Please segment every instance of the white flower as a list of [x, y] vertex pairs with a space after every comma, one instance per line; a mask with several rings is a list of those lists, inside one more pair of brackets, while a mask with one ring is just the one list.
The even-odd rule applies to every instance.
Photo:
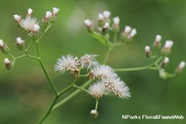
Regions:
[[92, 70], [91, 68], [91, 73], [94, 78], [102, 79], [107, 78], [113, 77], [117, 77], [116, 73], [115, 73], [111, 67], [107, 65], [99, 65], [95, 66]]
[[63, 73], [64, 72], [68, 70], [73, 71], [77, 70], [79, 65], [79, 61], [77, 57], [73, 57], [72, 55], [66, 55], [68, 56], [63, 56], [57, 60], [57, 62], [55, 66], [55, 71], [58, 71]]
[[54, 16], [57, 14], [60, 9], [59, 9], [55, 7], [53, 7], [53, 12], [52, 12]]
[[85, 55], [80, 58], [80, 62], [83, 69], [85, 67], [89, 68], [97, 64], [97, 61], [95, 61], [95, 57], [98, 56], [94, 54], [92, 55], [85, 54]]
[[114, 25], [119, 25], [120, 20], [119, 17], [114, 17], [116, 18], [113, 18]]
[[95, 83], [89, 87], [89, 91], [90, 95], [94, 98], [100, 98], [104, 95], [105, 89], [104, 84], [102, 82], [98, 82], [96, 83]]
[[89, 19], [85, 19], [87, 20], [84, 20], [84, 24], [85, 23], [87, 27], [91, 27], [92, 25], [92, 21], [89, 20]]
[[20, 38], [22, 37], [18, 37], [16, 38], [16, 42], [18, 45], [22, 45], [24, 42], [25, 41]]
[[137, 33], [136, 29], [132, 29], [129, 35], [128, 36], [129, 39], [133, 38]]
[[39, 30], [38, 26], [39, 28], [39, 21], [38, 23], [37, 18], [26, 18], [22, 20], [21, 19], [20, 26], [22, 27], [26, 30], [30, 32], [38, 32]]
[[171, 49], [171, 48], [173, 45], [173, 41], [169, 40], [168, 39], [165, 43], [164, 48], [167, 49]]
[[124, 32], [125, 34], [129, 34], [131, 32], [132, 28], [129, 26], [125, 26]]
[[109, 18], [111, 14], [110, 11], [105, 11], [104, 10], [103, 15], [107, 20]]
[[129, 89], [123, 81], [122, 81], [117, 77], [113, 77], [109, 78], [106, 78], [102, 80], [104, 83], [106, 94], [110, 95], [109, 94], [117, 96], [120, 98], [126, 98], [130, 97], [130, 94]]
[[48, 11], [46, 11], [45, 19], [50, 19], [52, 16], [52, 12]]
[[16, 14], [14, 15], [13, 16], [15, 20], [15, 21], [20, 22], [22, 18], [20, 17], [22, 16]]

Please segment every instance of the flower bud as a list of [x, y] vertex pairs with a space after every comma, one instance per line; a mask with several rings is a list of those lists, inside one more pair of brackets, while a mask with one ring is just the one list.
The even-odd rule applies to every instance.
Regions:
[[162, 53], [165, 55], [169, 55], [171, 51], [171, 49], [173, 45], [173, 41], [169, 40], [168, 39], [165, 43], [164, 47], [162, 49]]
[[20, 15], [14, 14], [16, 15], [13, 15], [14, 18], [16, 22], [20, 23], [22, 19]]
[[94, 118], [97, 118], [98, 117], [98, 113], [97, 110], [91, 110], [90, 112], [90, 116]]
[[105, 11], [104, 10], [103, 15], [105, 19], [109, 19], [111, 14], [111, 12], [109, 11]]
[[108, 22], [106, 22], [103, 27], [102, 30], [102, 34], [106, 34], [107, 31], [110, 25]]
[[12, 62], [7, 58], [5, 58], [4, 61], [6, 69], [9, 70], [12, 68]]
[[159, 73], [160, 78], [165, 79], [166, 79], [168, 75], [167, 74], [165, 70], [166, 69], [161, 69], [160, 68]]
[[128, 34], [128, 39], [132, 39], [137, 33], [136, 29], [132, 29], [129, 35]]
[[163, 61], [161, 66], [163, 67], [161, 68], [165, 68], [165, 67], [169, 62], [169, 58], [167, 57], [165, 57]]
[[8, 48], [6, 44], [4, 43], [2, 39], [0, 39], [0, 48], [3, 53], [7, 53]]
[[162, 43], [160, 43], [162, 38], [161, 35], [156, 35], [156, 38], [154, 42], [154, 47], [158, 49], [159, 47], [160, 49], [161, 44]]
[[113, 17], [113, 24], [112, 28], [113, 26], [113, 31], [118, 32], [119, 30], [119, 24], [120, 20], [119, 17], [115, 17], [114, 19]]
[[55, 16], [56, 16], [56, 15], [59, 11], [61, 9], [59, 9], [55, 7], [53, 7], [53, 10], [52, 15]]
[[145, 48], [146, 56], [149, 57], [151, 56], [151, 50], [149, 46], [145, 46]]
[[99, 27], [103, 27], [104, 25], [104, 18], [103, 14], [99, 13], [101, 14], [98, 14], [98, 25]]
[[122, 41], [126, 40], [126, 37], [128, 40], [128, 36], [132, 29], [130, 26], [125, 26], [125, 28], [123, 32], [121, 34], [121, 40], [124, 40]]
[[177, 72], [181, 73], [182, 72], [184, 68], [186, 63], [183, 61], [181, 61], [177, 68]]
[[48, 21], [52, 16], [52, 12], [48, 11], [46, 11], [46, 14], [44, 19], [46, 20], [44, 21]]
[[24, 46], [24, 40], [23, 40], [19, 37], [17, 37], [16, 40], [17, 48], [20, 50], [22, 50]]
[[93, 30], [92, 21], [88, 19], [87, 19], [85, 20], [84, 21], [85, 25], [86, 25], [89, 32], [93, 32]]
[[110, 18], [111, 12], [109, 11], [104, 11], [103, 14], [105, 21], [106, 22], [110, 23]]
[[30, 7], [27, 12], [27, 17], [31, 17], [31, 15], [33, 11]]

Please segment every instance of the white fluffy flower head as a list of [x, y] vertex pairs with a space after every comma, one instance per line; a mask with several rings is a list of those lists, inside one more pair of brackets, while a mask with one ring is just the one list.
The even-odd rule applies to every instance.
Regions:
[[110, 77], [112, 78], [107, 78], [103, 79], [104, 84], [106, 93], [108, 94], [112, 94], [120, 98], [126, 98], [130, 97], [130, 94], [129, 89], [123, 81], [122, 81], [117, 77]]
[[96, 82], [98, 83], [95, 83], [89, 87], [89, 91], [90, 95], [94, 98], [100, 98], [104, 95], [105, 89], [104, 84], [100, 82]]
[[55, 71], [58, 71], [63, 73], [64, 72], [69, 70], [72, 71], [76, 71], [74, 70], [78, 69], [79, 63], [79, 61], [77, 57], [73, 57], [72, 55], [66, 55], [68, 56], [63, 56], [57, 60], [57, 62], [55, 66]]
[[21, 27], [30, 32], [35, 33], [39, 32], [40, 27], [39, 26], [39, 21], [38, 23], [37, 18], [26, 18], [22, 20], [21, 19], [20, 25]]
[[104, 65], [99, 65], [95, 66], [92, 70], [91, 68], [91, 74], [92, 74], [94, 78], [102, 79], [107, 78], [114, 77], [118, 76], [116, 74], [110, 66]]
[[89, 68], [96, 65], [97, 64], [97, 60], [96, 62], [95, 57], [98, 56], [94, 54], [90, 55], [86, 54], [80, 58], [80, 62], [83, 69], [85, 67]]

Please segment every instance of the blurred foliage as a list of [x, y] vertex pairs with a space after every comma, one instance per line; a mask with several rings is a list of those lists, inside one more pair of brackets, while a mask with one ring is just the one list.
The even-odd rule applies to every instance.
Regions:
[[[174, 44], [168, 68], [171, 72], [175, 69], [181, 60], [186, 61], [185, 53], [186, 43], [185, 41], [186, 37], [186, 14], [186, 1], [170, 0], [130, 0], [104, 1], [96, 0], [92, 1], [82, 0], [42, 0], [38, 1], [32, 0], [0, 0], [0, 16], [1, 20], [0, 27], [0, 38], [6, 42], [15, 56], [21, 53], [16, 50], [15, 41], [15, 37], [20, 36], [28, 42], [29, 42], [25, 32], [17, 27], [12, 15], [15, 14], [25, 15], [28, 8], [34, 9], [33, 16], [42, 18], [47, 10], [51, 10], [54, 6], [60, 8], [56, 22], [42, 39], [41, 44], [42, 55], [44, 63], [57, 86], [60, 89], [65, 88], [72, 79], [68, 74], [64, 76], [59, 76], [54, 70], [54, 65], [58, 57], [62, 55], [70, 54], [79, 56], [85, 53], [90, 53], [99, 54], [98, 60], [102, 62], [105, 55], [106, 49], [98, 42], [94, 39], [90, 37], [83, 23], [84, 19], [89, 18], [96, 21], [97, 14], [105, 10], [110, 10], [112, 13], [112, 17], [119, 16], [121, 20], [121, 30], [126, 24], [136, 28], [138, 32], [134, 42], [127, 46], [116, 49], [112, 53], [108, 63], [113, 67], [130, 67], [147, 65], [150, 61], [145, 57], [144, 50], [144, 46], [152, 44], [157, 33], [163, 35], [163, 41], [170, 39], [174, 41]], [[89, 124], [97, 123], [104, 124], [120, 123], [135, 124], [133, 123], [144, 124], [149, 123], [154, 124], [158, 123], [169, 124], [181, 124], [186, 123], [185, 119], [183, 120], [121, 120], [122, 114], [141, 115], [143, 114], [152, 115], [160, 114], [165, 115], [182, 115], [186, 117], [186, 97], [184, 96], [186, 93], [185, 86], [186, 88], [186, 71], [176, 77], [165, 80], [160, 79], [157, 72], [147, 70], [138, 72], [118, 73], [121, 77], [131, 89], [132, 97], [127, 100], [122, 100], [110, 97], [106, 97], [100, 100], [99, 115], [98, 119], [92, 119], [89, 115], [90, 110], [94, 107], [94, 100], [89, 96], [83, 93], [80, 94], [63, 106], [51, 114], [43, 124], [59, 124], [63, 123], [78, 124], [84, 123]], [[27, 58], [16, 61], [14, 68], [10, 71], [5, 70], [3, 61], [5, 55], [0, 52], [0, 124], [34, 124], [42, 117], [52, 99], [53, 94], [43, 73], [40, 68], [38, 63]]]

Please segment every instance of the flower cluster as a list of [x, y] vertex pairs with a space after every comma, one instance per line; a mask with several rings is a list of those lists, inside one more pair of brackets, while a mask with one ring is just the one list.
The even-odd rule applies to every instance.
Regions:
[[106, 65], [98, 65], [91, 69], [91, 72], [90, 72], [93, 77], [94, 78], [98, 81], [97, 82], [90, 86], [89, 89], [91, 95], [95, 98], [99, 98], [103, 96], [104, 95], [114, 95], [120, 98], [126, 98], [130, 97], [130, 94], [129, 89], [126, 85], [118, 76], [113, 70], [112, 68]]
[[[165, 69], [169, 62], [170, 61], [168, 56], [170, 55], [172, 46], [173, 46], [173, 42], [174, 41], [170, 40], [165, 41], [165, 43], [163, 47], [161, 47], [161, 42], [162, 36], [160, 35], [156, 35], [156, 37], [153, 44], [153, 49], [152, 51], [150, 46], [145, 46], [145, 52], [147, 57], [151, 59], [158, 60], [155, 64], [156, 64], [155, 67], [156, 65], [159, 69], [159, 74], [161, 78], [166, 79], [166, 78], [171, 77], [178, 73], [182, 72], [183, 68], [185, 67], [185, 63], [184, 61], [180, 62], [179, 66], [178, 66], [173, 74], [169, 74]], [[160, 64], [160, 66], [157, 65]], [[161, 61], [160, 63], [158, 62]], [[159, 60], [158, 58], [159, 56]]]
[[57, 60], [57, 62], [55, 66], [55, 70], [61, 72], [59, 73], [64, 73], [66, 71], [71, 71], [72, 74], [75, 74], [75, 76], [78, 76], [79, 72], [80, 69], [83, 68], [89, 68], [97, 64], [97, 60], [96, 62], [95, 57], [98, 55], [92, 55], [84, 54], [86, 55], [82, 56], [79, 60], [78, 57], [75, 57], [71, 55], [63, 56]]
[[120, 98], [126, 98], [130, 97], [130, 94], [129, 89], [126, 85], [118, 76], [113, 70], [110, 66], [106, 65], [101, 65], [97, 62], [95, 58], [98, 55], [90, 55], [86, 54], [79, 59], [78, 58], [71, 55], [63, 56], [57, 60], [57, 62], [54, 68], [55, 68], [55, 71], [59, 71], [60, 73], [64, 73], [65, 71], [69, 71], [77, 77], [78, 77], [80, 72], [81, 68], [87, 68], [89, 74], [88, 75], [88, 76], [97, 81], [94, 83], [89, 88], [89, 93], [95, 98], [100, 98], [104, 95], [114, 95], [119, 97]]
[[[95, 32], [93, 25], [93, 22], [89, 19], [84, 20], [84, 22], [87, 27], [88, 31], [92, 34], [94, 38], [100, 36], [107, 36], [104, 38], [108, 41], [109, 41], [108, 38], [109, 40], [109, 35], [110, 35], [108, 31], [110, 30], [111, 31], [114, 33], [118, 33], [120, 30], [120, 25], [119, 27], [120, 19], [118, 16], [114, 17], [112, 21], [111, 20], [110, 15], [111, 17], [111, 12], [107, 11], [102, 12], [104, 13], [99, 13], [98, 15], [98, 19], [97, 23], [99, 32]], [[137, 34], [137, 30], [134, 28], [129, 27], [131, 26], [126, 26], [123, 31], [122, 31], [120, 35], [120, 39], [117, 41], [129, 41]]]
[[[39, 20], [37, 19], [39, 18], [33, 17], [32, 18], [32, 13], [33, 11], [30, 7], [27, 12], [27, 14], [25, 18], [22, 18], [22, 16], [17, 14], [13, 15], [13, 16], [15, 20], [21, 27], [27, 31], [32, 35], [37, 35], [40, 31], [41, 25]], [[54, 20], [59, 10], [58, 8], [54, 7], [53, 8], [53, 12], [47, 11], [45, 16], [43, 20], [45, 22], [51, 22], [49, 21]]]

